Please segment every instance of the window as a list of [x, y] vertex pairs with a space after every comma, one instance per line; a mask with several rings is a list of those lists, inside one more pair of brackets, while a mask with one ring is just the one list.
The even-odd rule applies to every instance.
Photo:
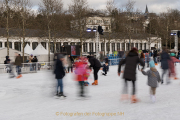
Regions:
[[89, 43], [89, 48], [90, 52], [93, 52], [93, 43]]
[[110, 51], [109, 43], [106, 43], [106, 51], [110, 52], [108, 51]]
[[146, 50], [146, 43], [144, 43], [144, 50]]
[[115, 50], [115, 43], [112, 43], [112, 52], [116, 51]]
[[106, 27], [106, 30], [108, 30], [108, 27]]
[[[20, 42], [16, 42], [14, 43], [15, 47], [15, 50], [21, 51], [21, 43]], [[33, 42], [32, 45], [33, 45], [37, 42]], [[37, 47], [35, 45], [35, 48], [33, 50]]]
[[62, 43], [58, 42], [56, 44], [56, 52], [58, 53], [62, 51], [60, 51], [61, 49], [61, 44]]
[[[9, 42], [9, 48], [12, 48], [12, 42]], [[7, 42], [5, 42], [5, 47], [7, 47]]]
[[120, 51], [120, 43], [117, 43], [117, 51]]
[[83, 46], [83, 51], [86, 52], [87, 52], [87, 43], [84, 43]]
[[[46, 42], [41, 42], [41, 44], [46, 50]], [[56, 46], [57, 48], [57, 45]]]
[[142, 43], [140, 43], [140, 50], [142, 50]]
[[135, 47], [134, 46], [134, 43], [131, 43], [131, 48]]
[[126, 43], [126, 50], [129, 51], [129, 43]]
[[138, 43], [135, 43], [135, 46], [138, 50]]
[[101, 43], [101, 51], [104, 51], [105, 47], [104, 43]]
[[75, 42], [71, 42], [70, 45], [75, 45]]
[[2, 47], [2, 42], [0, 42], [0, 47]]
[[125, 51], [125, 43], [122, 43], [122, 51]]

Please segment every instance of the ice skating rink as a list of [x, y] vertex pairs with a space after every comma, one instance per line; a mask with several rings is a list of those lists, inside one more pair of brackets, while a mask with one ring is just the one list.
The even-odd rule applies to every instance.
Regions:
[[[74, 81], [74, 77], [71, 73], [66, 75], [64, 79], [64, 93], [68, 97], [65, 99], [58, 99], [53, 96], [56, 94], [56, 79], [55, 81], [54, 76], [51, 71], [45, 72], [41, 71], [37, 73], [29, 74], [23, 74], [23, 77], [19, 79], [14, 78], [9, 80], [8, 74], [0, 74], [0, 120], [76, 120], [141, 120], [180, 120], [180, 80], [171, 80], [171, 84], [169, 85], [164, 84], [159, 86], [157, 89], [156, 99], [156, 103], [152, 103], [150, 99], [149, 88], [147, 85], [147, 77], [142, 75], [141, 71], [137, 71], [137, 80], [136, 85], [137, 89], [137, 96], [141, 101], [132, 105], [130, 101], [120, 101], [120, 97], [123, 89], [124, 81], [121, 73], [121, 77], [117, 76], [117, 66], [111, 66], [110, 71], [107, 76], [102, 76], [100, 71], [99, 74], [99, 86], [91, 86], [86, 87], [87, 99], [79, 99], [78, 94], [79, 88], [76, 81]], [[178, 77], [180, 78], [180, 64], [177, 64], [176, 68]], [[92, 83], [93, 76], [91, 74], [89, 82]], [[129, 83], [129, 92], [131, 95], [131, 83]], [[157, 68], [160, 73], [162, 72], [159, 65]]]

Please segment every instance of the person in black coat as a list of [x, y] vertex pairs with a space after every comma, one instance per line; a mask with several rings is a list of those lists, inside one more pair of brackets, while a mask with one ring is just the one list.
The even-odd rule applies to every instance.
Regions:
[[[169, 65], [168, 64], [168, 60], [170, 60], [170, 57], [168, 53], [167, 52], [166, 48], [163, 48], [163, 52], [161, 54], [161, 67], [163, 70], [162, 77], [161, 84], [163, 84], [163, 78], [166, 73], [168, 73]], [[169, 79], [168, 76], [166, 81], [167, 81], [167, 84], [171, 83], [170, 82], [168, 79]]]
[[123, 77], [125, 80], [125, 84], [123, 93], [124, 93], [122, 97], [127, 96], [127, 81], [132, 81], [133, 87], [132, 96], [132, 100], [133, 104], [135, 102], [137, 102], [137, 100], [135, 96], [135, 89], [136, 73], [136, 69], [138, 64], [140, 63], [141, 67], [142, 65], [144, 69], [144, 67], [145, 63], [141, 60], [140, 59], [138, 56], [138, 52], [137, 48], [132, 48], [132, 50], [128, 53], [126, 58], [120, 61], [118, 69], [118, 75], [120, 76], [121, 71], [121, 67], [124, 63], [125, 65], [124, 75]]
[[[63, 66], [62, 61], [64, 60], [63, 55], [59, 54], [57, 60], [55, 64], [55, 68], [54, 72], [55, 74], [55, 78], [56, 78], [58, 82], [57, 89], [57, 94], [55, 95], [67, 97], [63, 94], [63, 78], [65, 75], [64, 67]], [[58, 94], [58, 89], [60, 86], [60, 91]]]
[[108, 63], [105, 63], [103, 66], [103, 73], [104, 71], [103, 75], [106, 76], [107, 72], [109, 71], [109, 67]]
[[101, 67], [101, 63], [98, 61], [100, 60], [98, 60], [92, 56], [87, 56], [88, 59], [90, 63], [90, 67], [92, 67], [94, 71], [94, 83], [93, 81], [92, 85], [98, 85], [98, 71], [99, 71]]
[[32, 64], [33, 70], [36, 70], [36, 64], [38, 61], [38, 60], [36, 56], [34, 56], [34, 58], [30, 61], [34, 64]]
[[157, 50], [155, 49], [153, 54], [153, 58], [154, 58], [155, 65], [157, 65], [157, 59], [158, 53], [157, 55]]

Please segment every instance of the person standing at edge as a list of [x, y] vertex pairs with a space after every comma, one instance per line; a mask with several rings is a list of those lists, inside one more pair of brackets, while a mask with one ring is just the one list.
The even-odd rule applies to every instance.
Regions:
[[101, 67], [101, 63], [98, 61], [100, 60], [98, 60], [92, 56], [87, 56], [88, 59], [90, 64], [90, 69], [92, 67], [94, 71], [94, 83], [93, 81], [92, 85], [98, 85], [98, 71], [99, 71]]
[[[62, 63], [64, 59], [63, 55], [61, 54], [59, 54], [57, 58], [57, 59], [54, 72], [56, 78], [58, 83], [57, 88], [57, 94], [56, 95], [60, 97], [62, 97], [60, 96], [66, 97], [63, 93], [63, 78], [65, 75], [64, 66], [63, 68], [63, 63]], [[58, 89], [60, 86], [60, 91], [58, 94]]]
[[136, 103], [137, 101], [137, 99], [135, 95], [135, 86], [136, 76], [136, 72], [137, 64], [141, 63], [139, 64], [144, 67], [145, 63], [144, 65], [144, 61], [140, 60], [140, 58], [138, 56], [138, 49], [136, 48], [132, 48], [129, 53], [128, 53], [126, 58], [120, 61], [118, 69], [118, 76], [120, 76], [121, 71], [121, 67], [124, 63], [125, 65], [124, 75], [123, 77], [125, 80], [125, 84], [122, 97], [121, 96], [122, 101], [123, 99], [127, 99], [128, 97], [127, 85], [127, 81], [132, 81], [133, 87], [132, 95], [131, 100], [132, 103]]
[[22, 77], [21, 72], [21, 68], [23, 61], [21, 56], [19, 55], [21, 54], [16, 53], [16, 57], [15, 62], [16, 68], [18, 75], [16, 78], [18, 78]]

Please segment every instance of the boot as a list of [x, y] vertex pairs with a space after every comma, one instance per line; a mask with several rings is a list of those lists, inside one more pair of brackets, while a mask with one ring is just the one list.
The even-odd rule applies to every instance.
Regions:
[[134, 103], [138, 102], [138, 100], [135, 95], [132, 95], [131, 102]]
[[96, 80], [91, 84], [94, 85], [98, 85], [98, 80]]
[[128, 100], [129, 99], [128, 94], [122, 94], [121, 97], [120, 101], [121, 99], [121, 101], [126, 100]]
[[175, 77], [174, 80], [177, 80], [179, 78]]
[[60, 95], [58, 93], [58, 92], [58, 90], [56, 96]]
[[17, 79], [23, 76], [21, 74], [16, 77]]
[[60, 96], [59, 94], [60, 98], [62, 96], [63, 97], [67, 97], [62, 93], [64, 92], [60, 92]]

